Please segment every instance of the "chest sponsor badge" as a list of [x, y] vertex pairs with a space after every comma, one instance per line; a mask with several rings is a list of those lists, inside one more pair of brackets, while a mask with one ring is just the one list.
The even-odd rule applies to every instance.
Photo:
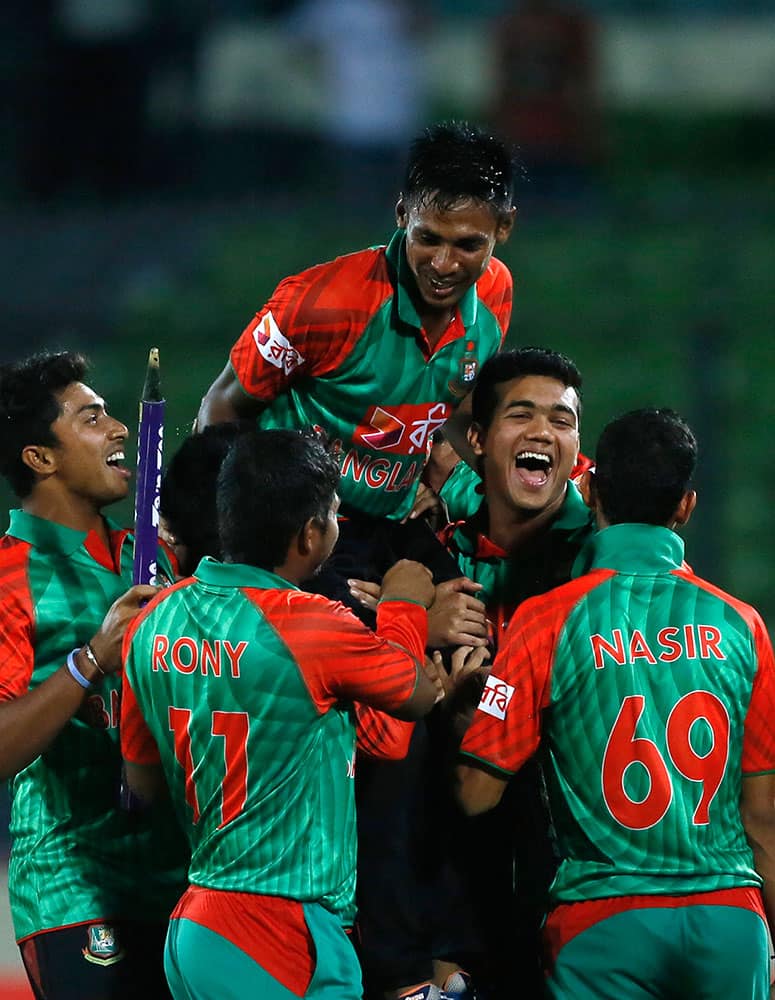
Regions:
[[505, 719], [507, 709], [515, 690], [515, 688], [491, 673], [487, 680], [478, 708], [485, 713], [501, 720]]
[[475, 352], [475, 343], [469, 340], [466, 344], [466, 350], [459, 363], [457, 378], [448, 382], [448, 390], [457, 397], [465, 397], [473, 386], [479, 367], [479, 362]]
[[269, 311], [261, 319], [253, 331], [253, 337], [260, 354], [268, 363], [280, 369], [287, 375], [304, 362], [304, 358], [292, 345], [279, 328], [271, 311]]
[[91, 924], [87, 930], [87, 947], [82, 950], [84, 958], [91, 963], [104, 966], [113, 965], [124, 958], [125, 953], [118, 940], [115, 929], [111, 924]]
[[381, 406], [372, 406], [355, 429], [353, 437], [355, 442], [369, 449], [405, 455], [427, 454], [434, 432], [445, 424], [451, 410], [447, 403], [434, 403], [404, 404], [392, 406], [390, 410]]

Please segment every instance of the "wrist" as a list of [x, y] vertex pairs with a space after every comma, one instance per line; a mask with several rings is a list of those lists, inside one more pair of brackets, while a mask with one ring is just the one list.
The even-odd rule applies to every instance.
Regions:
[[74, 649], [67, 657], [67, 668], [73, 680], [85, 690], [91, 690], [103, 680], [105, 675], [90, 645], [87, 643], [82, 647]]
[[404, 597], [397, 595], [391, 595], [387, 594], [380, 597], [378, 604], [391, 603], [397, 602], [406, 603], [422, 607], [426, 611], [429, 609], [430, 605], [414, 598]]

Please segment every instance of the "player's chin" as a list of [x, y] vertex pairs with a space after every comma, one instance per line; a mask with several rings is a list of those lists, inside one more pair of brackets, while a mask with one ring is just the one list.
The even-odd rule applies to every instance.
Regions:
[[102, 492], [100, 500], [103, 505], [114, 503], [125, 499], [129, 494], [130, 485], [128, 481], [124, 482], [109, 484]]
[[536, 515], [543, 512], [550, 504], [552, 497], [552, 491], [545, 486], [539, 488], [531, 489], [522, 488], [512, 492], [512, 502], [515, 509], [519, 510], [526, 514], [532, 515]]

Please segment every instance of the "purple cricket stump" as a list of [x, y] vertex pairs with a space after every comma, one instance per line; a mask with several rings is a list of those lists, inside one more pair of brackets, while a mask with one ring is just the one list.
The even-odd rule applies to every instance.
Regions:
[[135, 513], [133, 584], [155, 584], [159, 519], [159, 498], [161, 482], [164, 413], [165, 401], [153, 402], [143, 400], [140, 405]]
[[157, 555], [160, 493], [162, 470], [163, 430], [165, 401], [161, 398], [160, 385], [159, 353], [157, 348], [152, 348], [149, 353], [146, 377], [140, 404], [136, 482], [133, 580], [133, 584], [155, 584], [157, 572]]

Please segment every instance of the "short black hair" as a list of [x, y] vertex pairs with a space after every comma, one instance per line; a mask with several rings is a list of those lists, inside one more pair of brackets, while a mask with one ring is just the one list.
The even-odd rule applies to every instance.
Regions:
[[507, 215], [513, 207], [517, 159], [516, 151], [490, 132], [465, 121], [447, 121], [430, 126], [411, 142], [401, 195], [408, 204], [433, 205], [443, 210], [449, 210], [463, 201], [474, 199], [490, 206], [499, 218]]
[[160, 493], [160, 512], [178, 542], [187, 548], [186, 566], [181, 566], [181, 571], [193, 570], [205, 554], [221, 559], [216, 503], [216, 482], [223, 460], [242, 428], [235, 423], [209, 425], [202, 432], [192, 434], [185, 439], [170, 460], [162, 478]]
[[633, 523], [667, 525], [684, 495], [690, 488], [697, 461], [697, 441], [691, 428], [674, 410], [666, 408], [645, 408], [629, 412], [609, 423], [602, 432], [597, 448], [594, 478], [595, 490], [604, 516], [610, 524]]
[[311, 518], [325, 525], [340, 479], [340, 465], [316, 434], [289, 430], [250, 430], [238, 436], [222, 464], [217, 483], [217, 510], [222, 553], [225, 561], [244, 563], [271, 570], [279, 566], [285, 561], [290, 544]]
[[543, 347], [527, 346], [519, 349], [504, 351], [487, 360], [478, 373], [474, 384], [472, 398], [472, 420], [484, 430], [489, 427], [498, 404], [497, 385], [527, 376], [543, 376], [552, 378], [575, 390], [579, 402], [578, 417], [581, 413], [582, 377], [574, 362], [563, 354]]
[[59, 443], [52, 429], [53, 424], [61, 414], [61, 407], [56, 395], [74, 383], [81, 382], [89, 367], [86, 358], [78, 353], [41, 351], [23, 360], [0, 365], [0, 472], [7, 481], [18, 498], [23, 499], [31, 494], [36, 481], [34, 473], [22, 460], [21, 455], [24, 448], [30, 445], [54, 446]]

